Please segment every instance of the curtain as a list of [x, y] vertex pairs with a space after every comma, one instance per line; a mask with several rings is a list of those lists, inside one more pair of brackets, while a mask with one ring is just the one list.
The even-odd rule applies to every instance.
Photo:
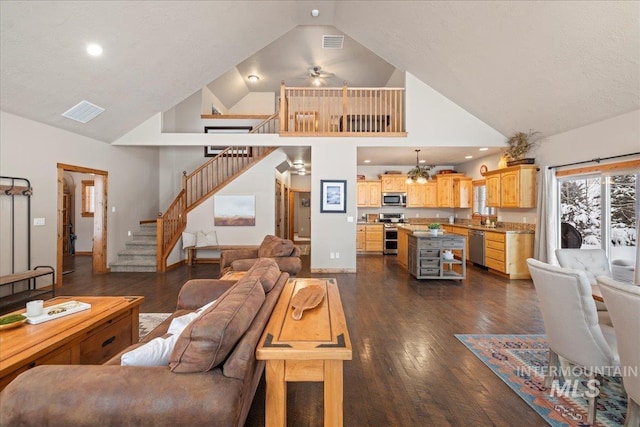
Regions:
[[540, 261], [548, 263], [556, 266], [555, 249], [560, 247], [558, 240], [560, 224], [558, 217], [558, 194], [557, 181], [554, 170], [544, 166], [541, 170], [538, 188], [537, 203], [537, 212], [534, 251], [534, 258]]

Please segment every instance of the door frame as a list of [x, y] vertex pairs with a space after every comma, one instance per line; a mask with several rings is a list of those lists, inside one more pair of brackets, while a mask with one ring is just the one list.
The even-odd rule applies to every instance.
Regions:
[[63, 283], [63, 219], [64, 175], [64, 171], [90, 174], [94, 174], [95, 202], [93, 233], [92, 258], [93, 273], [104, 273], [108, 272], [106, 259], [107, 249], [107, 216], [108, 172], [102, 170], [67, 164], [57, 163], [57, 224], [56, 287], [61, 287]]

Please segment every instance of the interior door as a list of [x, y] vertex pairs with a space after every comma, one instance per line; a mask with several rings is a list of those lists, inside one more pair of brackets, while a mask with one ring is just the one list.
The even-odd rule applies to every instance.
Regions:
[[274, 180], [276, 184], [275, 197], [275, 230], [274, 235], [284, 239], [284, 231], [282, 228], [282, 185], [279, 179]]

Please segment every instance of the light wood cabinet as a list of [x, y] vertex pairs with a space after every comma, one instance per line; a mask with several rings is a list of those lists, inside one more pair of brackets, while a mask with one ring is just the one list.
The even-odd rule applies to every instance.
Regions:
[[463, 174], [452, 173], [450, 174], [436, 175], [437, 187], [437, 207], [466, 208], [471, 207], [472, 199], [472, 181], [470, 177], [467, 177]]
[[381, 181], [358, 181], [356, 185], [357, 191], [357, 207], [381, 207]]
[[362, 252], [383, 252], [383, 246], [384, 230], [382, 224], [357, 224], [356, 239], [356, 250]]
[[410, 232], [406, 228], [398, 227], [397, 257], [397, 261], [400, 266], [407, 268], [408, 266], [408, 236]]
[[381, 177], [381, 182], [382, 192], [407, 192], [407, 185], [406, 183], [407, 175], [389, 174]]
[[531, 277], [525, 260], [533, 256], [534, 234], [526, 233], [507, 233], [485, 232], [485, 266], [492, 270], [496, 271], [505, 275], [512, 279], [527, 279]]
[[425, 184], [413, 184], [407, 185], [407, 202], [406, 207], [418, 207], [422, 208], [427, 207], [437, 207], [437, 183], [434, 181], [430, 181]]
[[537, 165], [519, 165], [491, 171], [485, 174], [487, 189], [487, 206], [495, 207], [514, 208], [536, 208], [536, 181]]

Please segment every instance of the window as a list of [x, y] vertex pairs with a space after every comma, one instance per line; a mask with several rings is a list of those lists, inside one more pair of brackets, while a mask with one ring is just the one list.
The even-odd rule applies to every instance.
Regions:
[[94, 180], [82, 180], [82, 208], [81, 217], [93, 217], [95, 210]]
[[560, 217], [562, 225], [560, 242], [562, 247], [601, 248], [605, 250], [610, 260], [621, 259], [635, 259], [637, 246], [636, 223], [638, 219], [638, 208], [637, 193], [639, 180], [638, 175], [633, 173], [609, 174], [600, 172], [579, 176], [569, 176], [559, 179]]
[[477, 181], [473, 181], [473, 192], [472, 213], [475, 215], [480, 214], [480, 216], [491, 216], [495, 215], [495, 208], [486, 206], [487, 198], [487, 193], [486, 189], [485, 180], [479, 180]]

